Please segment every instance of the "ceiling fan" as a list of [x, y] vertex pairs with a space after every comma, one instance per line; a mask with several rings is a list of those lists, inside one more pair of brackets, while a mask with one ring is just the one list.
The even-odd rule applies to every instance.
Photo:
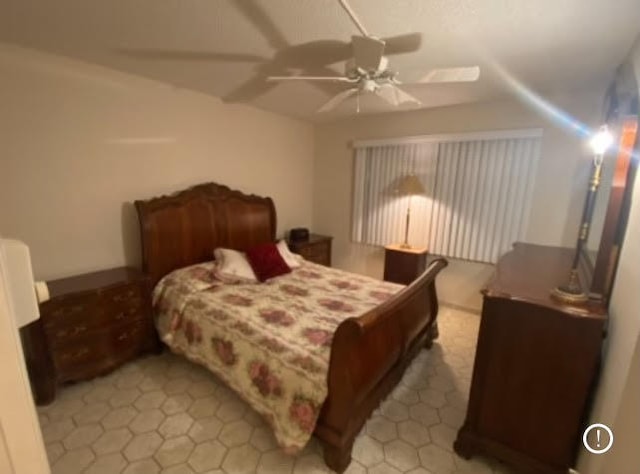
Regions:
[[[341, 5], [359, 30], [363, 36], [352, 36], [351, 44], [353, 57], [346, 61], [345, 72], [344, 76], [282, 76], [272, 75], [267, 77], [267, 81], [271, 82], [286, 81], [314, 81], [333, 82], [351, 84], [350, 88], [340, 92], [319, 108], [317, 112], [328, 112], [352, 96], [356, 96], [356, 112], [360, 111], [360, 93], [373, 93], [380, 97], [388, 103], [395, 106], [406, 103], [411, 103], [418, 106], [422, 104], [420, 100], [398, 87], [403, 83], [397, 79], [398, 72], [389, 69], [388, 58], [384, 56], [386, 44], [385, 40], [370, 35], [346, 0], [338, 0]], [[472, 66], [432, 70], [427, 75], [417, 82], [418, 84], [435, 83], [470, 82], [478, 80], [480, 72], [479, 66]], [[419, 32], [410, 36], [419, 37]]]

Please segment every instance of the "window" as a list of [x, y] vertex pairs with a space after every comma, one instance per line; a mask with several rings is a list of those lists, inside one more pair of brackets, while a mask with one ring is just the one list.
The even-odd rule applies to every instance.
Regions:
[[[430, 253], [456, 258], [485, 262], [495, 262], [500, 255], [509, 249], [513, 242], [524, 238], [527, 227], [533, 187], [541, 145], [541, 130], [515, 130], [513, 131], [409, 138], [405, 140], [357, 142], [356, 146], [352, 233], [352, 241], [369, 244], [382, 245], [403, 241], [407, 208], [411, 210], [410, 244], [429, 247]], [[427, 195], [418, 197], [400, 197], [395, 193], [397, 181], [408, 174], [415, 174], [424, 186]]]

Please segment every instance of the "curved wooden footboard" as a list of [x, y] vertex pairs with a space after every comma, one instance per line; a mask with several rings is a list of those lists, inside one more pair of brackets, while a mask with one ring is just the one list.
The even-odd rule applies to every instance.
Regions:
[[345, 320], [337, 329], [333, 339], [328, 378], [328, 396], [324, 404], [314, 433], [324, 444], [324, 456], [326, 464], [337, 472], [345, 471], [351, 460], [351, 452], [355, 438], [372, 412], [396, 385], [413, 358], [422, 347], [430, 348], [435, 331], [433, 326], [437, 316], [438, 306], [435, 285], [435, 277], [447, 264], [447, 260], [439, 259], [431, 263], [419, 278], [388, 301], [359, 317]]

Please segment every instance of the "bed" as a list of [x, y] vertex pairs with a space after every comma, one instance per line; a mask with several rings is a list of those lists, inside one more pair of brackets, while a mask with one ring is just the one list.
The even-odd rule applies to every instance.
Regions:
[[[336, 328], [327, 344], [326, 395], [318, 411], [313, 433], [323, 444], [325, 463], [336, 472], [343, 472], [350, 463], [354, 439], [372, 412], [394, 387], [415, 355], [424, 347], [429, 348], [436, 334], [434, 328], [438, 307], [434, 278], [447, 263], [442, 259], [437, 259], [409, 286], [400, 288], [382, 287], [388, 294], [380, 298], [381, 302], [334, 323]], [[173, 194], [136, 202], [141, 232], [143, 267], [154, 285], [177, 270], [195, 266], [197, 275], [207, 271], [206, 266], [212, 259], [212, 250], [218, 247], [246, 250], [258, 244], [276, 241], [276, 212], [271, 198], [245, 194], [214, 183], [206, 183]], [[307, 263], [303, 271], [321, 273], [323, 269], [310, 267]], [[191, 339], [200, 337], [199, 330], [192, 330]], [[225, 355], [224, 346], [219, 346], [220, 354]], [[290, 278], [299, 278], [298, 272]], [[171, 346], [171, 339], [164, 339]]]

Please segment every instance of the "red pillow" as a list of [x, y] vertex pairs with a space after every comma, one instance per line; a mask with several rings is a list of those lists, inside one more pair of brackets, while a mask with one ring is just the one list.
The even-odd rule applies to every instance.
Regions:
[[291, 268], [285, 262], [277, 248], [276, 244], [270, 243], [265, 243], [253, 247], [246, 251], [246, 256], [258, 280], [262, 282], [271, 278], [291, 272]]

